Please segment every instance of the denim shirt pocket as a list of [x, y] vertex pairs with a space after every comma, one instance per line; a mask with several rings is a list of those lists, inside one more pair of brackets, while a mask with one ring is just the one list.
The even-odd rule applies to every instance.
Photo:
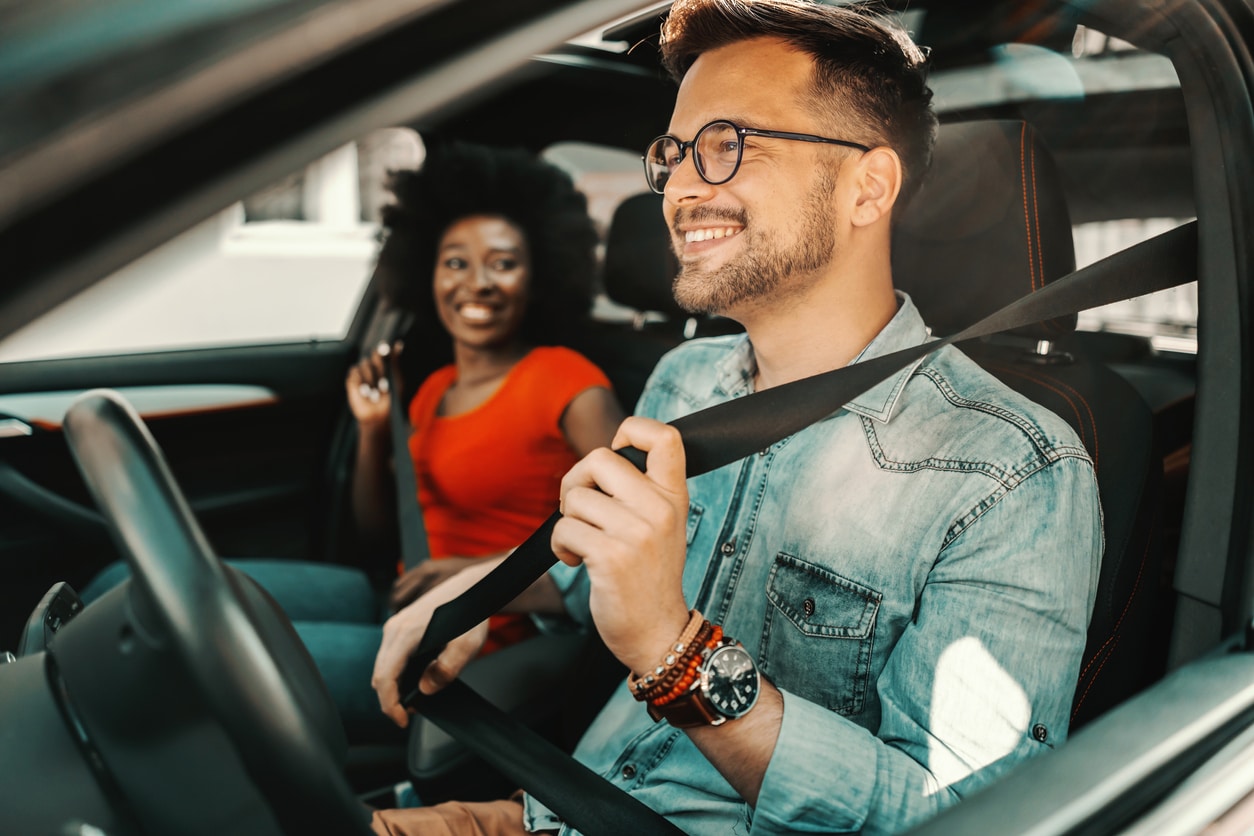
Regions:
[[703, 514], [704, 510], [702, 506], [690, 501], [686, 526], [686, 545], [691, 546], [698, 530]]
[[856, 715], [863, 709], [874, 642], [874, 629], [882, 594], [827, 569], [783, 552], [776, 555], [767, 583], [768, 605], [764, 623], [759, 668], [780, 688], [843, 715]]

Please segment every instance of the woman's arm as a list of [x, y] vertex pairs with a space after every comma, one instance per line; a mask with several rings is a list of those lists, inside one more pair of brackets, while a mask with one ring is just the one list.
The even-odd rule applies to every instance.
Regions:
[[390, 426], [391, 393], [386, 374], [386, 356], [391, 353], [385, 343], [350, 370], [345, 383], [348, 402], [358, 426], [358, 439], [351, 484], [352, 510], [359, 530], [370, 540], [384, 540], [396, 524], [395, 478], [392, 468], [393, 443]]
[[577, 457], [581, 458], [595, 449], [609, 445], [625, 416], [615, 396], [609, 389], [599, 386], [586, 389], [574, 397], [561, 416], [560, 425], [567, 442]]

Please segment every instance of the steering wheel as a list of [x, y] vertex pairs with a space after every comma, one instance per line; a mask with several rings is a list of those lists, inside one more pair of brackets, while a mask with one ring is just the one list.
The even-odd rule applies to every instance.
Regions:
[[[74, 620], [85, 621], [100, 604], [104, 620], [112, 607], [117, 624], [88, 631], [113, 643], [89, 652], [77, 648], [68, 623], [55, 661], [85, 747], [98, 751], [110, 781], [119, 785], [141, 829], [152, 832], [173, 832], [143, 807], [176, 807], [162, 784], [162, 758], [176, 771], [189, 758], [203, 769], [219, 764], [218, 775], [199, 773], [202, 794], [218, 783], [244, 795], [222, 801], [240, 810], [261, 810], [261, 814], [230, 812], [251, 821], [247, 832], [323, 833], [369, 834], [369, 810], [354, 797], [340, 767], [346, 748], [342, 725], [317, 669], [285, 616], [258, 586], [217, 559], [176, 483], [152, 435], [128, 403], [115, 392], [97, 389], [80, 396], [67, 412], [63, 428], [72, 453], [133, 574], [126, 597], [120, 587]], [[150, 719], [117, 721], [119, 702], [130, 705], [133, 697], [91, 693], [108, 689], [97, 675], [81, 672], [104, 652], [112, 654], [111, 667], [130, 665], [139, 644], [162, 661], [148, 664], [143, 690], [164, 693], [148, 698]], [[170, 695], [179, 676], [195, 694]], [[184, 808], [181, 831], [203, 811]], [[140, 760], [145, 761], [143, 781], [133, 774]], [[164, 737], [155, 731], [168, 721]], [[133, 796], [138, 785], [144, 801]]]

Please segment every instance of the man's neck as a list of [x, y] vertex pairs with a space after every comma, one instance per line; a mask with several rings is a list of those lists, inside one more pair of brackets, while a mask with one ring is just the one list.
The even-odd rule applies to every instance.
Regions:
[[884, 270], [873, 276], [864, 276], [852, 281], [824, 281], [815, 283], [804, 292], [781, 301], [762, 305], [740, 317], [752, 344], [757, 365], [754, 389], [761, 390], [848, 365], [870, 343], [896, 314], [897, 302], [888, 271]]

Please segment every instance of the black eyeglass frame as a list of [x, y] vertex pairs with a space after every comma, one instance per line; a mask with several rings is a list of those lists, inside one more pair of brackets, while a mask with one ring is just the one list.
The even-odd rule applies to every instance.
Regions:
[[[736, 161], [727, 177], [716, 181], [707, 176], [700, 156], [694, 153], [694, 167], [703, 181], [710, 185], [721, 185], [730, 181], [737, 173], [742, 161], [745, 137], [753, 136], [837, 145], [854, 149], [865, 153], [871, 150], [870, 146], [850, 141], [802, 133], [743, 127], [727, 119], [716, 119], [703, 125], [696, 133], [692, 141], [684, 142], [669, 134], [660, 135], [651, 140], [647, 148], [652, 149], [658, 142], [669, 139], [679, 148], [679, 156], [676, 167], [684, 161], [690, 149], [694, 149], [702, 134], [712, 126], [720, 124], [730, 126], [739, 138]], [[649, 187], [655, 194], [664, 194], [665, 181], [660, 188], [655, 185], [648, 152], [641, 157]], [[675, 169], [667, 167], [667, 182]]]

